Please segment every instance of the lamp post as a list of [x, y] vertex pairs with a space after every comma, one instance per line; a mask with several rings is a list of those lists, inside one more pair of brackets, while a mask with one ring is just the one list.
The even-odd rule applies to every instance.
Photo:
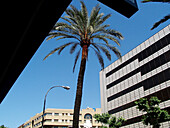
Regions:
[[71, 89], [70, 88], [69, 86], [54, 86], [50, 88], [47, 92], [44, 99], [43, 109], [42, 122], [42, 128], [45, 126], [43, 126], [44, 120], [45, 108], [46, 102], [46, 98], [50, 90], [52, 90], [54, 88], [59, 87], [63, 88], [67, 90]]

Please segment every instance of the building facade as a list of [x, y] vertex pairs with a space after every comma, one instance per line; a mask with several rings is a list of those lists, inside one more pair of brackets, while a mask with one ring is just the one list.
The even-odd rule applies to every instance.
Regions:
[[[113, 63], [101, 71], [100, 72], [100, 78], [101, 100], [101, 104], [102, 112], [105, 113], [107, 112], [116, 116], [117, 117], [123, 117], [127, 120], [123, 127], [124, 128], [141, 128], [146, 127], [140, 120], [143, 114], [145, 114], [136, 109], [134, 102], [143, 97], [148, 98], [152, 96], [156, 96], [162, 101], [159, 106], [163, 109], [167, 109], [170, 114], [170, 25], [169, 25], [163, 29], [129, 52], [123, 56], [122, 55], [122, 60], [118, 60]], [[163, 128], [170, 128], [170, 122], [165, 122], [160, 126]], [[151, 126], [146, 126], [149, 127]]]
[[[73, 118], [73, 109], [46, 109], [45, 112], [44, 123], [44, 127], [47, 128], [68, 128], [72, 126]], [[80, 111], [79, 120], [80, 128], [99, 128], [101, 125], [101, 123], [98, 123], [93, 117], [94, 114], [101, 114], [101, 109], [99, 108], [94, 109], [89, 107], [85, 109], [83, 109]], [[35, 115], [35, 116], [30, 118], [30, 120], [21, 125], [19, 128], [41, 128], [42, 126], [42, 114], [43, 114], [42, 112]]]

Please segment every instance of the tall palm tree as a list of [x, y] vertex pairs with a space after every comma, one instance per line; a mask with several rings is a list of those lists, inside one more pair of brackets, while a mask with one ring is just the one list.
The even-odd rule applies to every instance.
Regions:
[[[152, 30], [159, 26], [160, 24], [165, 22], [166, 21], [170, 19], [170, 14], [167, 15], [157, 22], [155, 23], [151, 29]], [[151, 2], [157, 2], [170, 3], [170, 0], [143, 0], [142, 3]]]
[[[73, 72], [74, 72], [76, 64], [81, 53], [81, 62], [80, 67], [77, 84], [77, 89], [75, 102], [74, 109], [73, 122], [73, 126], [74, 128], [78, 128], [79, 124], [79, 115], [81, 103], [82, 96], [83, 82], [86, 65], [87, 60], [88, 58], [89, 48], [91, 48], [95, 53], [96, 54], [100, 64], [103, 69], [104, 67], [104, 63], [103, 58], [101, 54], [101, 51], [106, 55], [109, 60], [111, 60], [111, 55], [109, 51], [109, 50], [114, 52], [118, 58], [122, 57], [118, 49], [109, 43], [107, 39], [111, 40], [112, 41], [118, 45], [120, 45], [119, 40], [119, 39], [123, 39], [123, 37], [121, 33], [112, 29], [107, 28], [111, 25], [106, 24], [102, 24], [112, 15], [108, 13], [105, 17], [103, 13], [99, 13], [100, 9], [99, 5], [96, 5], [92, 10], [90, 16], [88, 16], [88, 12], [86, 7], [84, 3], [81, 1], [81, 9], [79, 10], [75, 7], [72, 5], [70, 5], [71, 8], [65, 11], [67, 15], [63, 17], [60, 17], [66, 22], [60, 22], [56, 23], [54, 27], [51, 32], [50, 32], [48, 37], [47, 40], [58, 37], [57, 40], [68, 38], [76, 39], [74, 40], [76, 41], [71, 41], [56, 48], [47, 55], [44, 59], [44, 60], [51, 55], [57, 51], [59, 55], [60, 54], [62, 50], [66, 48], [67, 46], [71, 46], [70, 52], [71, 54], [77, 50], [75, 49], [79, 47], [79, 49], [76, 54], [75, 61], [73, 68]], [[102, 40], [99, 44], [98, 40]]]

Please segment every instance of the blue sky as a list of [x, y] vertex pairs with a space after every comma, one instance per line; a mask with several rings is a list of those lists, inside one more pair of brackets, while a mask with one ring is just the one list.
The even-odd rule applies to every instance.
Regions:
[[[72, 66], [73, 68], [75, 54], [71, 55], [69, 53], [69, 48], [63, 51], [59, 57], [57, 54], [52, 55], [43, 62], [43, 58], [52, 50], [56, 47], [63, 43], [67, 42], [68, 40], [55, 41], [55, 39], [48, 41], [44, 41], [30, 61], [17, 80], [2, 103], [0, 105], [0, 125], [4, 125], [10, 128], [15, 128], [23, 123], [28, 120], [37, 113], [39, 113], [42, 111], [43, 99], [46, 92], [51, 86], [58, 85], [62, 85], [69, 86], [72, 88], [68, 91], [61, 88], [56, 88], [52, 90], [49, 94], [47, 98], [47, 104], [46, 108], [58, 108], [73, 109], [76, 90], [77, 78], [79, 69], [80, 61], [77, 64], [76, 68], [75, 73], [72, 73]], [[142, 4], [141, 0], [137, 0], [139, 11], [137, 12], [129, 19], [114, 11], [102, 4], [100, 4], [101, 8], [101, 12], [105, 14], [111, 13], [112, 17], [105, 22], [111, 25], [111, 29], [112, 28], [121, 32], [125, 39], [121, 43], [121, 48], [116, 45], [123, 55], [130, 51], [148, 38], [163, 28], [167, 26], [170, 22], [168, 21], [162, 24], [157, 28], [152, 31], [149, 30], [155, 22], [162, 18], [168, 13], [169, 15], [170, 5], [163, 3], [150, 3]], [[92, 51], [90, 51], [85, 74], [82, 105], [81, 108], [91, 107], [94, 108], [100, 108], [100, 93], [99, 72], [101, 68], [95, 55]], [[91, 11], [92, 7], [96, 5], [99, 2], [96, 0], [84, 0], [89, 12]], [[108, 61], [105, 57], [105, 67], [112, 63], [118, 58], [113, 54], [112, 61]], [[71, 4], [72, 4], [78, 8], [80, 8], [80, 0], [73, 0]], [[64, 12], [63, 16], [66, 14]]]

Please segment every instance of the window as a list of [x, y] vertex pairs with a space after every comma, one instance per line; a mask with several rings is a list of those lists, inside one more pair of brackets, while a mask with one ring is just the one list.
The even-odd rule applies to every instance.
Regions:
[[53, 120], [49, 119], [46, 119], [45, 122], [51, 122]]
[[45, 115], [51, 116], [53, 114], [51, 113], [45, 113], [44, 116], [47, 116]]
[[58, 116], [59, 116], [59, 113], [56, 113], [53, 115]]
[[58, 119], [54, 119], [54, 122], [58, 122]]
[[90, 119], [88, 120], [92, 119], [92, 115], [90, 114], [85, 114], [84, 119]]

